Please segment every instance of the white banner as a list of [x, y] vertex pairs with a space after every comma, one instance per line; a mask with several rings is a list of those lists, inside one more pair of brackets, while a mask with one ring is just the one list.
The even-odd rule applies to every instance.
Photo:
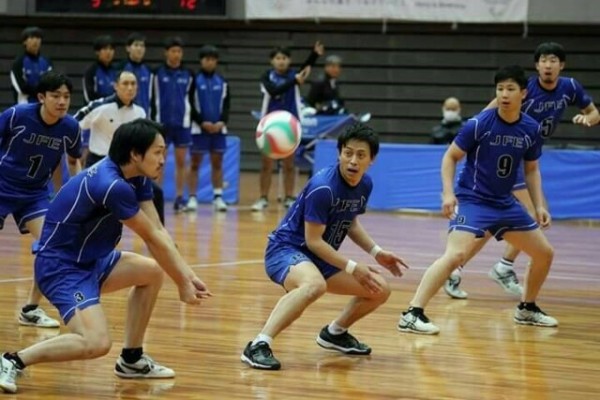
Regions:
[[246, 19], [338, 19], [361, 20], [365, 19], [440, 22], [479, 23], [498, 23], [521, 22], [526, 21], [528, 9], [529, 0], [246, 0]]

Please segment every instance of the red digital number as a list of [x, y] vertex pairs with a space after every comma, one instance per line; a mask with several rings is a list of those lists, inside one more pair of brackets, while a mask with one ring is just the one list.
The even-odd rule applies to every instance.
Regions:
[[180, 0], [180, 7], [186, 9], [190, 11], [194, 11], [196, 9], [197, 5], [197, 0]]
[[96, 9], [100, 7], [102, 2], [101, 0], [91, 0], [91, 7], [95, 9]]

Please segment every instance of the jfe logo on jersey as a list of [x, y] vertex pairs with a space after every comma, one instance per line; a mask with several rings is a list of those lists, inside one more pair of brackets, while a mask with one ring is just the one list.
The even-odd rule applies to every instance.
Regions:
[[344, 200], [338, 198], [334, 205], [335, 209], [335, 212], [339, 213], [342, 212], [356, 212], [360, 211], [363, 207], [366, 199], [362, 195], [361, 199], [352, 199], [348, 200], [344, 199]]
[[559, 110], [567, 108], [570, 100], [568, 96], [564, 95], [563, 94], [563, 98], [559, 100], [553, 101], [540, 102], [533, 110], [533, 112], [538, 113], [546, 112], [550, 110]]
[[29, 137], [24, 139], [23, 142], [29, 144], [34, 144], [40, 146], [45, 146], [53, 150], [60, 150], [62, 143], [62, 139], [44, 135], [33, 133], [31, 133]]
[[525, 142], [524, 138], [510, 135], [497, 135], [490, 143], [491, 146], [508, 146], [516, 148], [523, 148]]

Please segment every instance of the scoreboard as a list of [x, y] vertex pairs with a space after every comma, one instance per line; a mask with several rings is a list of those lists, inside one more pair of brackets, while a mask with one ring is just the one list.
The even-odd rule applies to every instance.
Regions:
[[67, 14], [71, 13], [92, 15], [111, 14], [162, 16], [226, 16], [226, 0], [59, 0], [36, 0], [35, 9], [36, 13], [63, 13]]

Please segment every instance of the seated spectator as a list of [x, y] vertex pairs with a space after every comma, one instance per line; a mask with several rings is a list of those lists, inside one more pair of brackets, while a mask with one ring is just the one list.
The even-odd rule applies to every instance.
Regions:
[[434, 144], [448, 144], [452, 142], [463, 124], [463, 120], [461, 116], [461, 108], [459, 100], [454, 97], [449, 97], [444, 101], [442, 109], [443, 117], [442, 122], [433, 128], [431, 136], [431, 142]]
[[324, 74], [317, 80], [312, 82], [309, 94], [306, 98], [306, 103], [317, 110], [317, 114], [326, 115], [335, 115], [348, 113], [344, 106], [344, 102], [340, 95], [338, 79], [341, 74], [341, 57], [334, 55], [329, 55], [325, 60]]

